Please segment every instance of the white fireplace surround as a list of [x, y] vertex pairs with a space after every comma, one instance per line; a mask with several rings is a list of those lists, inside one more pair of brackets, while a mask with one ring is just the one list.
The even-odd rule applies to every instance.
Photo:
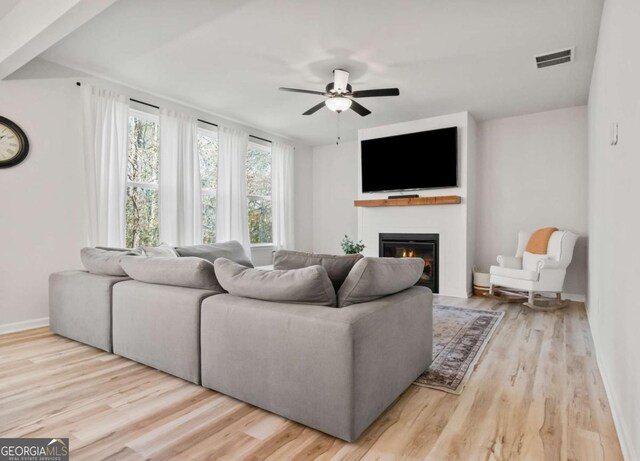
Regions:
[[[379, 233], [424, 233], [439, 234], [439, 293], [446, 296], [467, 297], [471, 295], [471, 282], [474, 248], [474, 235], [473, 222], [475, 177], [468, 173], [475, 171], [475, 143], [476, 123], [468, 111], [449, 115], [359, 130], [358, 135], [359, 141], [376, 138], [456, 126], [458, 130], [458, 187], [411, 191], [422, 196], [457, 195], [462, 196], [462, 203], [455, 205], [364, 207], [358, 209], [358, 235], [367, 247], [364, 252], [366, 256], [378, 256], [379, 240]], [[361, 152], [358, 156], [358, 199], [388, 198], [389, 193], [362, 193], [361, 170]], [[397, 168], [410, 167], [397, 164]]]

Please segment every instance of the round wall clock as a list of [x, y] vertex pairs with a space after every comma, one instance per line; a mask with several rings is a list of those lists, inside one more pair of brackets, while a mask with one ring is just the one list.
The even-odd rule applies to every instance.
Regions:
[[7, 168], [21, 163], [27, 156], [29, 149], [29, 145], [28, 140], [24, 132], [17, 124], [6, 118], [0, 116], [0, 168]]

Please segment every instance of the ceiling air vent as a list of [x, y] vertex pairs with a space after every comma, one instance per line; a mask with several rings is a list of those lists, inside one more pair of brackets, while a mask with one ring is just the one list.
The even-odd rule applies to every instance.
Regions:
[[575, 51], [573, 47], [567, 49], [535, 56], [536, 67], [539, 69], [543, 68], [571, 62], [574, 60]]

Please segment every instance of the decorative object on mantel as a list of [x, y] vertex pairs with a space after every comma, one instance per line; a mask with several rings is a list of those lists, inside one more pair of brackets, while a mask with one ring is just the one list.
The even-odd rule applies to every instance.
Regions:
[[365, 245], [360, 241], [356, 243], [356, 242], [351, 239], [345, 234], [344, 238], [341, 242], [341, 246], [345, 254], [359, 254], [365, 249]]
[[461, 196], [453, 195], [449, 195], [445, 196], [434, 196], [411, 198], [378, 199], [364, 200], [354, 200], [354, 206], [359, 207], [375, 207], [398, 206], [410, 206], [433, 205], [439, 205], [460, 204], [462, 200]]
[[[568, 306], [568, 301], [561, 298], [567, 268], [571, 262], [578, 235], [568, 231], [561, 231], [554, 228], [544, 228], [532, 233], [520, 231], [518, 235], [518, 244], [515, 257], [501, 255], [497, 257], [498, 266], [490, 266], [490, 295], [495, 295], [495, 288], [499, 287], [501, 296], [505, 295], [527, 300], [523, 304], [528, 307], [538, 310], [552, 310]], [[555, 298], [546, 297], [542, 293], [554, 293]]]
[[504, 316], [504, 312], [478, 309], [473, 309], [442, 305], [433, 305], [433, 361], [428, 370], [414, 381], [415, 385], [441, 390], [453, 394], [461, 394], [485, 348]]

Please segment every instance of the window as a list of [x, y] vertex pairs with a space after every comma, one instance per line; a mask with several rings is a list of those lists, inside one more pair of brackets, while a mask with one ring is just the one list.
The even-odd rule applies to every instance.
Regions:
[[218, 165], [218, 140], [216, 132], [208, 129], [198, 128], [198, 144], [200, 163], [201, 189], [202, 197], [202, 223], [203, 243], [214, 243], [216, 240], [216, 212]]
[[251, 244], [269, 244], [273, 242], [272, 233], [272, 215], [271, 192], [272, 185], [271, 164], [271, 153], [270, 146], [250, 142], [248, 149], [246, 171], [247, 169], [247, 181], [249, 232], [250, 240]]
[[126, 191], [126, 220], [125, 241], [127, 247], [133, 248], [145, 245], [159, 245], [159, 198], [158, 187], [159, 165], [159, 121], [158, 116], [137, 110], [131, 109], [129, 115], [128, 157]]

